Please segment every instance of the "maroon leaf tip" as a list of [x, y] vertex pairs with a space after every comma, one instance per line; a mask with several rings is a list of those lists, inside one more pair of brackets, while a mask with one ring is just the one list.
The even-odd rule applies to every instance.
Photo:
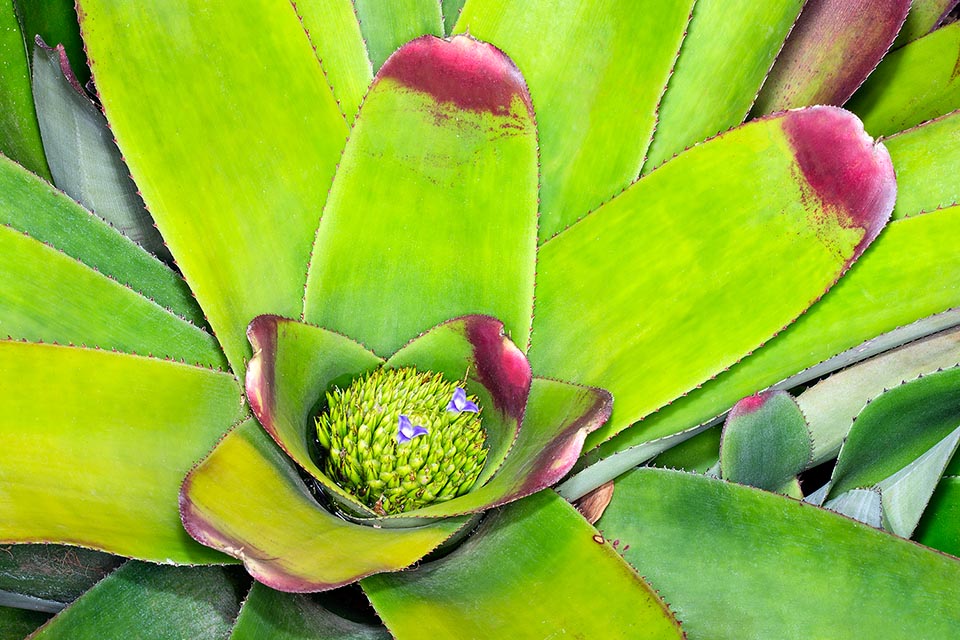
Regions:
[[878, 235], [892, 212], [896, 195], [896, 182], [892, 163], [886, 148], [866, 133], [861, 122], [851, 113], [837, 107], [817, 106], [788, 113], [784, 120], [783, 128], [793, 149], [803, 177], [823, 204], [826, 212], [836, 216], [840, 225], [846, 228], [860, 227], [865, 233], [850, 259], [855, 260]]
[[271, 423], [268, 414], [273, 404], [273, 371], [271, 367], [264, 369], [264, 360], [271, 361], [276, 350], [277, 330], [278, 323], [284, 319], [279, 316], [271, 315], [260, 315], [248, 324], [247, 333], [248, 340], [253, 348], [254, 354], [248, 364], [245, 379], [245, 389], [248, 403], [257, 419], [265, 426]]
[[529, 393], [532, 377], [531, 369], [527, 358], [504, 333], [504, 326], [498, 319], [479, 315], [466, 317], [466, 323], [468, 338], [473, 347], [478, 379], [490, 392], [498, 409], [506, 415], [519, 419], [523, 415]]
[[450, 102], [464, 110], [485, 111], [498, 115], [507, 115], [515, 98], [520, 98], [532, 115], [532, 107], [528, 91], [521, 73], [508, 56], [494, 46], [467, 36], [454, 36], [448, 40], [430, 36], [423, 36], [406, 44], [387, 59], [379, 73], [379, 77], [392, 79], [416, 91], [430, 94], [439, 102]]
[[823, 204], [824, 212], [835, 216], [842, 227], [849, 228], [858, 227], [865, 232], [850, 260], [855, 261], [880, 232], [892, 212], [897, 193], [897, 184], [889, 154], [884, 146], [869, 136], [855, 115], [837, 107], [818, 106], [791, 112], [784, 119], [783, 128], [793, 149], [804, 178]]

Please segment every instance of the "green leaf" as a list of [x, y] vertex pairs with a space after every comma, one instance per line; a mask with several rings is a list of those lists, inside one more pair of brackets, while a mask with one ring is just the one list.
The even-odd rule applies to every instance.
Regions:
[[255, 354], [248, 365], [246, 384], [247, 399], [254, 413], [267, 432], [296, 463], [322, 484], [328, 497], [350, 513], [371, 516], [376, 514], [324, 475], [311, 456], [316, 430], [314, 419], [317, 406], [334, 386], [347, 387], [353, 379], [380, 366], [384, 362], [361, 345], [341, 335], [319, 328], [274, 316], [259, 316], [251, 324], [247, 333]]
[[703, 430], [699, 433], [662, 453], [653, 459], [652, 465], [662, 468], [668, 468], [705, 473], [718, 463], [722, 429], [718, 427]]
[[0, 95], [0, 152], [18, 162], [31, 171], [48, 180], [50, 175], [45, 158], [31, 90], [29, 61], [25, 44], [14, 8], [14, 0], [5, 0], [0, 6], [0, 86], [4, 87]]
[[205, 459], [187, 476], [182, 489], [180, 503], [184, 526], [196, 540], [242, 560], [248, 572], [259, 581], [275, 589], [292, 592], [306, 592], [332, 589], [378, 572], [399, 570], [414, 563], [446, 541], [466, 524], [468, 518], [449, 518], [428, 526], [395, 529], [370, 527], [349, 522], [325, 510], [315, 499], [294, 465], [253, 420], [248, 420], [229, 433]]
[[898, 188], [897, 199], [893, 214], [894, 219], [954, 205], [960, 201], [960, 188], [952, 175], [960, 165], [960, 111], [896, 134], [884, 140], [896, 168]]
[[105, 638], [136, 638], [144, 640], [161, 640], [173, 637], [201, 640], [225, 639], [237, 614], [247, 583], [241, 571], [232, 567], [179, 567], [161, 566], [131, 561], [113, 573], [45, 625], [33, 638], [37, 640], [101, 640]]
[[960, 366], [922, 377], [894, 388], [876, 398], [861, 411], [846, 437], [835, 468], [828, 497], [832, 497], [854, 488], [866, 488], [877, 484], [897, 472], [928, 451], [960, 426]]
[[516, 68], [496, 48], [463, 36], [446, 41], [427, 36], [407, 45], [383, 67], [368, 94], [341, 161], [317, 235], [304, 303], [305, 320], [359, 340], [381, 355], [392, 353], [417, 334], [448, 319], [477, 312], [503, 320], [515, 343], [525, 347], [529, 334], [534, 282], [537, 182], [536, 132], [528, 95]]
[[691, 474], [644, 468], [618, 479], [612, 503], [598, 523], [605, 536], [618, 538], [625, 544], [624, 557], [646, 577], [678, 615], [690, 640], [760, 638], [949, 638], [960, 623], [960, 612], [955, 605], [960, 594], [960, 562], [861, 524], [786, 497]]
[[74, 0], [12, 0], [23, 27], [24, 39], [32, 57], [36, 52], [35, 37], [39, 35], [43, 40], [52, 46], [63, 45], [72, 70], [82, 87], [90, 80], [90, 74], [78, 23]]
[[812, 465], [817, 465], [835, 456], [857, 415], [865, 405], [888, 389], [919, 376], [932, 373], [942, 368], [960, 365], [960, 329], [953, 329], [927, 339], [906, 345], [842, 371], [812, 386], [798, 396], [797, 401], [808, 421], [814, 442]]
[[94, 270], [53, 248], [10, 227], [0, 225], [0, 279], [4, 284], [0, 291], [0, 335], [23, 340], [75, 344], [174, 359], [211, 366], [221, 362], [214, 339], [207, 333], [109, 277]]
[[240, 7], [190, 0], [174, 5], [161, 0], [121, 4], [110, 0], [80, 0], [81, 27], [105, 113], [144, 200], [217, 335], [234, 371], [241, 377], [249, 350], [244, 331], [252, 318], [265, 312], [299, 316], [311, 241], [348, 129], [296, 14], [289, 2], [251, 0]]
[[410, 571], [369, 577], [360, 582], [382, 620], [397, 638], [443, 637], [542, 638], [551, 633], [586, 638], [679, 638], [683, 635], [676, 620], [650, 587], [622, 561], [613, 547], [568, 504], [548, 489], [489, 514], [475, 534], [448, 556]]
[[812, 447], [811, 435], [803, 414], [792, 397], [784, 391], [771, 391], [747, 397], [734, 405], [727, 417], [720, 446], [720, 461], [722, 477], [727, 480], [752, 486], [769, 491], [778, 491], [792, 478], [805, 469], [811, 457]]
[[166, 260], [171, 258], [143, 203], [115, 144], [107, 122], [100, 110], [86, 95], [70, 68], [62, 45], [53, 50], [40, 41], [34, 49], [33, 66], [33, 90], [44, 146], [54, 183], [72, 198], [107, 221], [125, 235], [152, 253]]
[[[910, 9], [910, 0], [820, 0], [807, 3], [775, 63], [754, 107], [755, 115], [815, 104], [843, 105], [876, 67], [893, 42]], [[881, 134], [866, 127], [873, 136]]]
[[541, 176], [539, 238], [544, 242], [631, 184], [638, 175], [655, 128], [657, 107], [679, 50], [693, 4], [692, 0], [666, 0], [644, 4], [642, 11], [630, 3], [607, 0], [525, 2], [521, 0], [468, 0], [454, 30], [494, 43], [516, 62], [528, 84], [536, 111], [540, 150]]
[[804, 4], [803, 0], [782, 0], [759, 2], [751, 0], [699, 0], [694, 4], [692, 18], [677, 61], [659, 108], [657, 127], [643, 170], [646, 174], [686, 148], [741, 123], [747, 115], [773, 63]]
[[363, 98], [372, 79], [373, 73], [353, 3], [349, 0], [297, 0], [294, 6], [306, 31], [339, 105], [348, 123], [352, 123], [356, 116]]
[[884, 333], [960, 305], [960, 254], [944, 250], [943, 238], [957, 237], [960, 232], [960, 207], [953, 207], [894, 222], [887, 227], [867, 253], [821, 301], [757, 352], [692, 392], [643, 420], [636, 428], [628, 430], [599, 449], [594, 459], [607, 458], [619, 451], [708, 422], [725, 411], [738, 399], [768, 387], [822, 361]]
[[942, 479], [921, 519], [914, 536], [917, 541], [955, 556], [960, 556], [960, 477], [948, 476]]
[[[639, 181], [623, 194], [541, 247], [538, 258], [536, 307], [530, 360], [535, 373], [606, 388], [617, 398], [612, 419], [586, 440], [591, 449], [632, 423], [728, 368], [789, 324], [828, 289], [879, 232], [894, 203], [893, 171], [885, 150], [864, 134], [856, 118], [836, 108], [818, 107], [750, 123], [696, 147]], [[702, 309], [712, 309], [709, 324], [698, 316]], [[757, 305], [756, 300], [776, 300], [777, 304]], [[791, 267], [770, 270], [770, 263]]]
[[60, 603], [70, 603], [123, 562], [122, 558], [87, 549], [57, 545], [13, 545], [0, 548], [0, 591], [19, 593]]
[[897, 38], [893, 45], [893, 49], [898, 48], [929, 33], [942, 23], [943, 19], [957, 4], [957, 0], [912, 0], [910, 10]]
[[21, 640], [40, 626], [49, 619], [50, 614], [45, 612], [33, 611], [16, 608], [0, 607], [0, 640]]
[[957, 52], [960, 47], [960, 24], [955, 23], [938, 30], [889, 54], [852, 98], [846, 106], [861, 117], [867, 130], [874, 136], [890, 135], [960, 108], [960, 83], [957, 79]]
[[446, 35], [451, 35], [462, 10], [466, 0], [441, 0], [441, 10], [443, 15], [444, 31]]
[[[205, 326], [205, 319], [185, 282], [178, 275], [111, 228], [101, 219], [91, 214], [65, 195], [11, 161], [0, 157], [0, 223], [21, 231], [133, 289], [199, 326]], [[211, 364], [224, 362], [218, 346], [213, 345]]]
[[362, 624], [341, 616], [327, 608], [317, 595], [294, 595], [276, 591], [256, 582], [243, 605], [229, 640], [386, 640], [392, 637], [386, 629]]
[[444, 32], [443, 28], [440, 2], [436, 0], [393, 0], [387, 3], [380, 0], [353, 0], [356, 12], [374, 71], [379, 70], [387, 58], [404, 44], [422, 35], [442, 36]]
[[0, 512], [0, 542], [52, 542], [69, 543], [153, 561], [186, 563], [223, 562], [226, 558], [194, 543], [181, 528], [175, 502], [180, 483], [195, 461], [213, 446], [219, 436], [242, 415], [239, 387], [231, 375], [180, 364], [114, 353], [48, 345], [0, 342], [0, 374], [6, 387], [0, 398], [0, 434], [5, 445], [0, 451]]
[[861, 488], [848, 491], [827, 502], [824, 507], [833, 511], [864, 523], [878, 529], [882, 527], [883, 516], [882, 499], [881, 491], [877, 488]]

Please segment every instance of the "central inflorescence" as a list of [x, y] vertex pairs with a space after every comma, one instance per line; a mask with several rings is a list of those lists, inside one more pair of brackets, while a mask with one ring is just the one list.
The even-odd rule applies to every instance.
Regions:
[[396, 514], [457, 497], [471, 490], [484, 464], [487, 453], [477, 398], [467, 395], [461, 383], [450, 382], [438, 373], [425, 373], [409, 368], [380, 369], [356, 379], [347, 389], [335, 388], [326, 394], [326, 407], [316, 421], [319, 442], [324, 451], [322, 470], [342, 488], [380, 515]]

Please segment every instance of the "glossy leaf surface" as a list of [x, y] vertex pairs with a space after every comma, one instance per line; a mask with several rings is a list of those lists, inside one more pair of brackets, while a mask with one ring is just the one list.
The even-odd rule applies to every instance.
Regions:
[[310, 39], [331, 88], [348, 123], [352, 123], [374, 74], [373, 73], [353, 3], [349, 0], [297, 0], [295, 8]]
[[721, 414], [738, 399], [774, 384], [802, 370], [885, 332], [960, 305], [960, 254], [944, 250], [943, 239], [960, 235], [960, 206], [893, 222], [885, 230], [871, 249], [821, 301], [760, 350], [685, 397], [677, 400], [600, 449], [601, 457], [708, 421]]
[[957, 5], [957, 0], [912, 0], [908, 16], [895, 41], [893, 47], [897, 48], [926, 35], [938, 26], [951, 9]]
[[894, 219], [955, 205], [960, 201], [960, 186], [952, 176], [960, 165], [960, 111], [959, 111], [884, 139], [897, 171], [898, 195], [893, 214]]
[[404, 44], [426, 34], [437, 36], [443, 35], [441, 8], [439, 0], [394, 0], [390, 2], [384, 2], [380, 0], [353, 0], [356, 12], [374, 71], [379, 70], [387, 58]]
[[304, 302], [305, 320], [350, 336], [382, 355], [389, 355], [418, 333], [449, 319], [471, 313], [485, 313], [503, 320], [515, 343], [525, 346], [529, 333], [535, 258], [537, 178], [536, 131], [526, 88], [514, 64], [494, 47], [463, 36], [448, 41], [428, 36], [407, 44], [382, 68], [368, 94], [341, 161], [317, 235]]
[[[806, 5], [775, 63], [757, 100], [754, 112], [760, 114], [815, 104], [843, 105], [872, 72], [891, 45], [905, 19], [910, 6], [910, 0], [810, 0]], [[868, 133], [876, 136], [881, 134], [867, 126]]]
[[789, 498], [696, 475], [664, 470], [642, 469], [618, 479], [613, 501], [598, 524], [604, 535], [630, 545], [623, 556], [643, 573], [677, 614], [689, 639], [852, 637], [948, 637], [960, 621], [955, 603], [960, 594], [960, 565], [958, 561], [861, 524]]
[[171, 636], [201, 640], [226, 639], [245, 592], [246, 580], [241, 571], [231, 567], [170, 567], [131, 561], [112, 574], [55, 617], [34, 636], [37, 640], [101, 640], [106, 637], [162, 640]]
[[840, 372], [807, 389], [797, 397], [797, 402], [808, 420], [814, 443], [813, 464], [819, 464], [836, 455], [843, 440], [857, 416], [866, 404], [886, 390], [922, 375], [933, 373], [941, 368], [960, 365], [960, 330], [952, 330], [943, 334], [901, 347]]
[[0, 368], [7, 390], [0, 398], [0, 430], [6, 445], [0, 452], [0, 485], [5, 489], [0, 500], [0, 542], [55, 542], [76, 544], [152, 561], [185, 563], [224, 562], [225, 557], [194, 543], [180, 527], [176, 504], [179, 485], [191, 466], [241, 414], [240, 389], [231, 375], [180, 364], [127, 355], [58, 346], [2, 342], [0, 346]]
[[440, 0], [441, 8], [443, 16], [444, 31], [447, 35], [451, 34], [462, 10], [466, 0]]
[[862, 118], [868, 132], [875, 136], [890, 135], [955, 110], [960, 102], [960, 82], [956, 68], [957, 52], [960, 48], [960, 24], [952, 24], [890, 53], [883, 61], [846, 106]]
[[50, 613], [7, 607], [0, 607], [0, 640], [21, 640], [40, 626], [50, 617]]
[[791, 396], [784, 391], [774, 391], [747, 397], [734, 405], [727, 417], [720, 446], [720, 466], [723, 479], [771, 491], [778, 491], [792, 478], [805, 469], [810, 459], [812, 450], [811, 436], [804, 416]]
[[[397, 637], [484, 637], [543, 638], [545, 631], [566, 633], [573, 637], [620, 638], [680, 638], [683, 633], [662, 601], [571, 506], [548, 489], [488, 515], [478, 530], [462, 545], [446, 557], [410, 571], [367, 578], [361, 584], [381, 618]], [[603, 611], [602, 615], [583, 615]]]
[[657, 126], [643, 171], [646, 174], [689, 146], [741, 123], [747, 115], [773, 63], [804, 4], [803, 0], [781, 0], [762, 2], [750, 0], [697, 0], [679, 56], [659, 108]]
[[218, 337], [235, 372], [241, 377], [249, 350], [244, 333], [249, 320], [262, 313], [299, 314], [310, 245], [347, 132], [346, 124], [293, 7], [289, 3], [260, 0], [245, 2], [242, 11], [197, 0], [174, 4], [162, 1], [118, 3], [107, 0], [83, 0], [79, 3], [84, 39], [107, 118], [145, 202]]
[[86, 208], [106, 220], [122, 233], [155, 255], [169, 259], [169, 254], [143, 203], [115, 144], [107, 123], [100, 110], [87, 96], [69, 66], [64, 49], [59, 44], [54, 50], [41, 43], [34, 47], [33, 68], [33, 88], [44, 145], [54, 184]]
[[656, 122], [656, 110], [679, 50], [693, 4], [692, 0], [666, 0], [638, 5], [610, 0], [525, 2], [521, 0], [468, 0], [454, 29], [494, 43], [515, 61], [528, 83], [536, 112], [540, 147], [541, 179], [539, 235], [541, 242], [559, 232], [627, 187], [639, 174]]
[[954, 476], [947, 476], [941, 480], [920, 522], [914, 538], [924, 544], [951, 554], [955, 556], [960, 556], [960, 477]]
[[19, 22], [15, 13], [13, 0], [8, 0], [0, 8], [0, 84], [3, 88], [0, 98], [0, 152], [20, 163], [28, 169], [46, 179], [50, 177], [44, 153], [32, 97], [29, 60]]
[[210, 455], [199, 464], [185, 480], [181, 494], [181, 512], [185, 528], [197, 540], [242, 560], [248, 572], [261, 582], [278, 590], [294, 592], [323, 591], [347, 584], [374, 573], [399, 570], [412, 564], [440, 545], [464, 525], [465, 518], [447, 519], [426, 527], [383, 529], [354, 524], [330, 513], [320, 506], [304, 483], [296, 467], [254, 421], [248, 420], [230, 432]]
[[343, 617], [328, 609], [316, 595], [294, 595], [276, 591], [256, 582], [246, 598], [229, 640], [260, 640], [268, 638], [272, 640], [386, 640], [392, 637], [386, 629], [364, 625]]
[[[611, 421], [588, 438], [587, 447], [596, 446], [625, 427], [719, 373], [777, 333], [824, 293], [879, 232], [894, 203], [893, 171], [885, 150], [865, 135], [854, 117], [840, 110], [821, 106], [751, 123], [694, 148], [636, 183], [632, 188], [541, 248], [538, 258], [536, 307], [530, 360], [535, 372], [609, 389], [617, 400]], [[773, 274], [763, 267], [771, 260], [792, 266]], [[710, 323], [703, 323], [695, 310], [714, 309]], [[757, 305], [756, 300], [777, 299], [777, 305]], [[588, 359], [576, 354], [603, 354]]]

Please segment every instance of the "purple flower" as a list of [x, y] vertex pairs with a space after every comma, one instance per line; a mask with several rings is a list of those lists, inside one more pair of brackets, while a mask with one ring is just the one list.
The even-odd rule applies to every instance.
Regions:
[[398, 443], [401, 444], [408, 442], [415, 437], [428, 434], [428, 430], [422, 426], [418, 425], [413, 425], [410, 420], [406, 415], [400, 415], [399, 419], [397, 439]]
[[463, 388], [457, 387], [450, 402], [448, 404], [446, 410], [450, 412], [459, 413], [465, 412], [478, 413], [479, 409], [478, 405], [468, 399], [465, 391]]

